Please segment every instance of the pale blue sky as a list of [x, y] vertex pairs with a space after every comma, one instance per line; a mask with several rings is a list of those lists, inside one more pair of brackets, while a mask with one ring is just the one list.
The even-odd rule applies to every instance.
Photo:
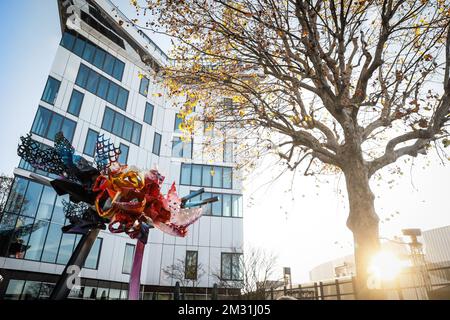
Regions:
[[[286, 192], [290, 185], [290, 178], [286, 177], [266, 188], [255, 189], [272, 178], [276, 171], [273, 167], [268, 170], [264, 167], [255, 172], [255, 178], [246, 182], [245, 199], [246, 204], [255, 203], [252, 207], [244, 207], [244, 235], [246, 243], [264, 247], [278, 253], [280, 266], [291, 266], [294, 282], [308, 281], [308, 272], [312, 267], [325, 261], [352, 252], [351, 234], [345, 226], [348, 211], [345, 198], [336, 192], [338, 186], [343, 187], [343, 177], [338, 177], [317, 183], [312, 177], [301, 177], [296, 180], [293, 194]], [[60, 28], [56, 0], [33, 0], [11, 1], [0, 0], [0, 39], [2, 46], [0, 62], [0, 151], [0, 172], [11, 174], [19, 160], [15, 153], [19, 137], [29, 131], [60, 39]], [[405, 175], [396, 178], [396, 184], [386, 184], [392, 178], [386, 169], [384, 182], [372, 184], [377, 197], [376, 201], [377, 211], [381, 219], [392, 218], [380, 226], [381, 237], [391, 237], [400, 234], [402, 228], [413, 227], [427, 229], [450, 224], [450, 211], [447, 203], [450, 186], [450, 166], [440, 166], [434, 153], [428, 160], [418, 159], [412, 170], [410, 164], [403, 164]], [[116, 0], [122, 10], [128, 14], [132, 13], [128, 0]], [[166, 51], [168, 47], [168, 42], [153, 36], [154, 41]], [[255, 198], [249, 202], [249, 195]]]

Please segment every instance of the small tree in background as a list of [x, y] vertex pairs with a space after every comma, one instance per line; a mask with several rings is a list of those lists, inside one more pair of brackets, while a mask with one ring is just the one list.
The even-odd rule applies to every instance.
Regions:
[[7, 176], [3, 174], [1, 175], [0, 176], [0, 218], [1, 218], [3, 211], [5, 207], [9, 192], [11, 188], [13, 181], [13, 177]]
[[[241, 290], [242, 297], [245, 299], [257, 299], [264, 300], [270, 290], [279, 287], [282, 282], [282, 277], [279, 277], [277, 270], [277, 255], [262, 248], [248, 247], [234, 267], [238, 269], [239, 279], [223, 279], [224, 270], [215, 270], [212, 274], [217, 281], [218, 286], [222, 288], [239, 289]], [[233, 252], [238, 253], [234, 249]]]
[[[169, 35], [173, 40], [174, 65], [167, 65], [162, 75], [171, 95], [186, 97], [180, 112], [184, 120], [183, 128], [189, 134], [196, 131], [196, 122], [220, 125], [230, 135], [235, 128], [239, 134], [235, 139], [243, 166], [252, 169], [262, 155], [269, 153], [278, 155], [283, 165], [294, 172], [301, 171], [308, 175], [326, 172], [344, 173], [350, 210], [347, 225], [354, 237], [358, 296], [362, 298], [382, 297], [367, 286], [369, 261], [379, 248], [379, 219], [375, 211], [374, 197], [368, 181], [375, 176], [381, 177], [380, 169], [395, 163], [399, 158], [428, 154], [432, 146], [441, 149], [449, 144], [447, 127], [450, 103], [450, 40], [448, 36], [450, 3], [443, 0], [366, 0], [362, 1], [308, 0], [237, 0], [145, 1], [131, 1], [139, 13], [150, 13], [151, 17], [145, 27]], [[195, 105], [204, 108], [200, 116], [191, 114]]]
[[197, 287], [199, 284], [202, 277], [204, 276], [205, 272], [203, 265], [201, 263], [197, 264], [195, 269], [191, 266], [186, 265], [185, 261], [178, 259], [176, 263], [163, 268], [163, 272], [166, 277], [172, 279], [179, 282], [181, 287]]

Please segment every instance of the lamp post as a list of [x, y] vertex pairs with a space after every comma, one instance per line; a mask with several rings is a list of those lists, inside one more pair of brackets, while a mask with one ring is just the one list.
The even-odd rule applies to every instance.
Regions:
[[410, 237], [411, 242], [407, 243], [410, 248], [413, 265], [415, 270], [417, 270], [420, 276], [420, 279], [424, 286], [426, 291], [426, 297], [427, 299], [431, 290], [431, 283], [428, 272], [427, 265], [424, 255], [422, 243], [417, 240], [418, 236], [421, 236], [421, 229], [413, 228], [415, 229], [403, 229], [402, 231], [403, 235]]

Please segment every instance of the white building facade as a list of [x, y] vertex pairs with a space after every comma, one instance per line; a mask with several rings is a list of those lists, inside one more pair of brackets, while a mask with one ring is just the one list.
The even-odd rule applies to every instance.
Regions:
[[[92, 162], [97, 135], [103, 135], [121, 149], [119, 162], [145, 169], [157, 168], [165, 178], [163, 194], [175, 180], [179, 195], [183, 196], [202, 187], [206, 188], [204, 198], [218, 196], [220, 201], [205, 207], [205, 215], [189, 228], [186, 238], [177, 238], [152, 228], [145, 251], [141, 279], [142, 299], [160, 299], [169, 298], [178, 279], [169, 276], [163, 271], [177, 264], [196, 272], [186, 275], [197, 288], [185, 291], [206, 298], [219, 277], [232, 281], [239, 281], [240, 273], [237, 268], [243, 245], [243, 206], [241, 184], [234, 168], [232, 144], [218, 149], [213, 162], [203, 153], [203, 130], [198, 130], [191, 141], [182, 141], [177, 110], [167, 96], [166, 90], [155, 76], [161, 66], [170, 62], [165, 54], [141, 31], [137, 28], [108, 0], [57, 0], [60, 12], [62, 35], [43, 95], [37, 106], [30, 106], [30, 112], [37, 112], [31, 129], [32, 137], [45, 147], [53, 144], [54, 134], [61, 130], [70, 141], [78, 153]], [[15, 179], [5, 210], [0, 216], [0, 273], [4, 279], [0, 284], [0, 299], [46, 298], [81, 236], [61, 233], [61, 227], [66, 223], [62, 209], [62, 197], [58, 197], [52, 189], [29, 179], [30, 172], [37, 172], [22, 160], [19, 166], [14, 172]], [[96, 299], [115, 299], [126, 298], [132, 258], [136, 241], [123, 234], [112, 234], [107, 231], [101, 231], [82, 272], [82, 290], [70, 293], [72, 298]]]

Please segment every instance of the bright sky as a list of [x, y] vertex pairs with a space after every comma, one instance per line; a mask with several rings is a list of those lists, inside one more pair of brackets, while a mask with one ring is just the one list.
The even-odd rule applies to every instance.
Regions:
[[[274, 183], [264, 186], [276, 174], [277, 168], [269, 167], [271, 159], [245, 182], [244, 235], [246, 245], [263, 247], [278, 254], [280, 267], [291, 266], [293, 283], [308, 281], [310, 269], [323, 262], [352, 252], [352, 235], [345, 225], [348, 212], [343, 177], [316, 180], [312, 177], [296, 177], [292, 192], [287, 192], [291, 184], [291, 176], [286, 176]], [[19, 161], [16, 150], [19, 137], [29, 131], [60, 39], [60, 28], [56, 0], [0, 1], [0, 10], [2, 17], [0, 24], [0, 42], [2, 46], [0, 64], [0, 149], [2, 153], [0, 160], [0, 172], [10, 174]], [[411, 227], [425, 230], [450, 224], [450, 211], [447, 204], [450, 187], [450, 165], [442, 166], [433, 151], [430, 157], [417, 159], [402, 166], [404, 172], [402, 176], [391, 174], [387, 168], [384, 172], [384, 181], [371, 183], [376, 197], [376, 207], [381, 220], [391, 219], [380, 225], [381, 236], [390, 238], [401, 233], [401, 229]], [[123, 12], [133, 18], [128, 0], [114, 0]], [[169, 42], [158, 35], [152, 39], [164, 50], [169, 49]], [[343, 187], [343, 193], [338, 194], [339, 186]], [[394, 179], [396, 183], [387, 183]]]

